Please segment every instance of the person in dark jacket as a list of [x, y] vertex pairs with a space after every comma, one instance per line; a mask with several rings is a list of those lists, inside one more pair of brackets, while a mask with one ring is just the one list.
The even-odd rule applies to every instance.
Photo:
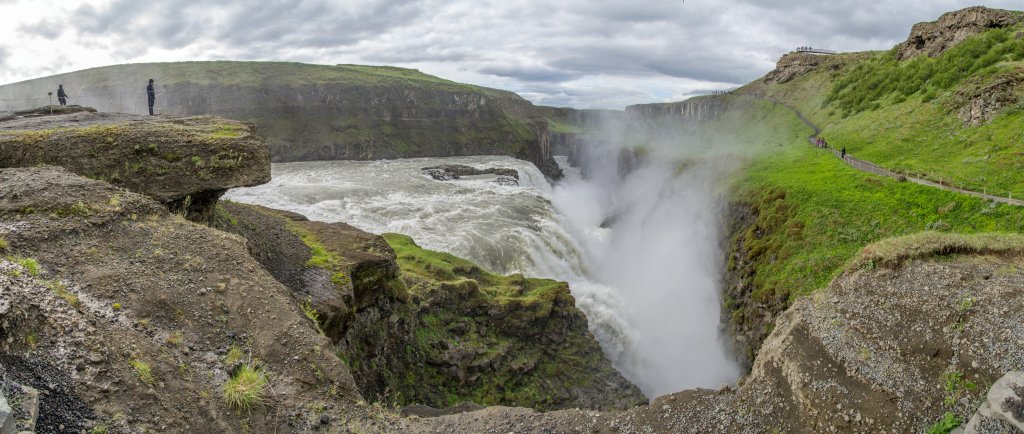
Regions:
[[57, 93], [59, 104], [63, 106], [66, 105], [67, 99], [68, 98], [66, 94], [62, 84], [59, 84], [58, 87]]
[[842, 147], [841, 152], [841, 158], [844, 159], [845, 159], [846, 151], [845, 147]]
[[148, 102], [149, 114], [154, 116], [154, 110], [153, 110], [155, 103], [156, 95], [155, 97], [154, 83], [154, 79], [149, 79], [147, 89]]

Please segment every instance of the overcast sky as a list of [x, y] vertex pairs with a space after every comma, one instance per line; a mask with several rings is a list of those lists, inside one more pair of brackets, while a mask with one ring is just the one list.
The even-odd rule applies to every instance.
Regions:
[[407, 66], [453, 80], [511, 90], [538, 104], [587, 108], [619, 108], [632, 103], [673, 101], [746, 83], [771, 70], [779, 56], [801, 44], [845, 51], [887, 49], [905, 38], [914, 22], [935, 20], [941, 13], [977, 4], [1010, 9], [1024, 9], [1021, 0], [962, 1], [946, 0], [836, 0], [820, 2], [789, 0], [579, 0], [398, 0], [138, 1], [0, 0], [0, 84], [104, 65], [141, 62], [200, 60], [283, 60], [325, 64], [347, 63]]

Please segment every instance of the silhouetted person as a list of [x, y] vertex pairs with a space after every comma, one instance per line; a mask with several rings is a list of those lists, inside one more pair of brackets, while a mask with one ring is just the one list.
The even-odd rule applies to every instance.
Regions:
[[846, 152], [845, 145], [841, 150], [841, 158], [844, 159], [845, 159]]
[[155, 101], [156, 97], [154, 87], [154, 80], [149, 78], [147, 89], [148, 102], [149, 114], [154, 116], [154, 109]]
[[59, 104], [62, 106], [66, 105], [66, 102], [67, 96], [64, 89], [62, 84], [59, 84], [58, 87], [57, 93]]

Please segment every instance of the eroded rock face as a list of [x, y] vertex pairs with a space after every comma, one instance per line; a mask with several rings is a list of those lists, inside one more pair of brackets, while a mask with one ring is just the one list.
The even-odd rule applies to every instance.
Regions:
[[250, 124], [208, 116], [182, 118], [150, 117], [80, 110], [62, 114], [19, 116], [0, 122], [0, 167], [28, 167], [46, 164], [60, 166], [80, 175], [109, 182], [114, 185], [148, 196], [176, 210], [186, 209], [191, 219], [207, 220], [217, 199], [229, 188], [262, 184], [270, 180], [270, 150]]
[[[291, 291], [273, 278], [249, 254], [242, 238], [184, 220], [150, 198], [54, 167], [0, 169], [0, 237], [7, 241], [0, 264], [0, 289], [11, 308], [0, 316], [0, 361], [23, 376], [17, 380], [42, 390], [38, 429], [58, 423], [77, 431], [102, 424], [117, 432], [305, 432], [319, 425], [317, 417], [355, 423], [365, 416], [366, 408], [355, 405], [361, 398], [346, 367], [296, 306]], [[226, 405], [222, 392], [231, 371], [238, 362], [257, 361], [271, 376], [262, 404], [249, 413], [236, 411]], [[228, 361], [228, 349], [238, 348], [241, 360]], [[367, 426], [353, 429], [379, 431], [367, 417]]]
[[919, 23], [914, 25], [907, 40], [896, 46], [898, 60], [906, 60], [921, 55], [935, 57], [970, 37], [989, 29], [1009, 27], [1024, 19], [1024, 15], [1018, 12], [1002, 10], [977, 6], [943, 14], [937, 21]]
[[781, 432], [918, 432], [935, 423], [948, 410], [966, 421], [986, 396], [986, 390], [977, 386], [995, 383], [1004, 373], [1024, 367], [1024, 317], [1018, 314], [1024, 309], [1024, 255], [1015, 250], [1001, 250], [988, 254], [961, 254], [954, 259], [936, 258], [907, 259], [900, 262], [865, 261], [833, 281], [828, 288], [801, 299], [777, 319], [776, 326], [757, 355], [750, 375], [736, 388], [685, 391], [658, 398], [650, 404], [621, 412], [558, 411], [540, 414], [526, 409], [493, 408], [478, 412], [405, 422], [409, 432], [442, 432], [453, 429], [484, 431], [510, 426], [525, 432]]
[[1024, 91], [1024, 70], [1017, 70], [1007, 73], [1001, 74], [991, 78], [974, 78], [969, 80], [960, 87], [950, 100], [949, 105], [955, 110], [965, 126], [976, 126], [989, 122], [1006, 108], [1021, 102], [1021, 95]]

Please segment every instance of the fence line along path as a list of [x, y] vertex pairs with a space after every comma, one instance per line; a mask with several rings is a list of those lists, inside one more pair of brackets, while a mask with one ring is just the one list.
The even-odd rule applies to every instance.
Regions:
[[[1010, 196], [1004, 197], [966, 189], [931, 181], [894, 172], [871, 162], [853, 157], [848, 152], [843, 159], [840, 151], [826, 145], [824, 149], [828, 150], [838, 157], [842, 158], [844, 162], [858, 170], [878, 175], [911, 182], [922, 185], [1002, 203], [1018, 206], [1024, 206], [1024, 200], [1014, 199]], [[816, 140], [821, 132], [820, 128], [803, 115], [799, 110], [772, 97], [761, 97], [775, 104], [791, 110], [804, 124], [811, 128], [813, 132], [807, 139], [810, 144], [816, 146]]]

